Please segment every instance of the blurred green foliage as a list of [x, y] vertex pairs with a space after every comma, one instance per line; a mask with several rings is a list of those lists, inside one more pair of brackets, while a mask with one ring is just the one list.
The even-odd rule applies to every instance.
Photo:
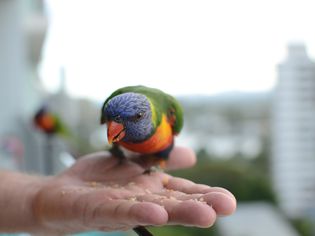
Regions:
[[195, 228], [191, 227], [175, 226], [166, 226], [164, 227], [153, 227], [149, 228], [150, 232], [152, 232], [154, 236], [155, 235], [175, 236], [190, 236], [194, 235], [203, 236], [221, 236], [219, 232], [215, 226], [213, 226], [210, 228]]
[[[211, 157], [205, 150], [201, 150], [197, 153], [198, 161], [197, 166], [186, 170], [174, 171], [172, 174], [192, 180], [192, 181], [213, 186], [218, 186], [226, 188], [234, 194], [238, 201], [265, 201], [273, 203], [276, 203], [276, 198], [274, 193], [272, 190], [270, 178], [267, 171], [265, 171], [266, 165], [261, 163], [265, 163], [268, 156], [266, 152], [260, 154], [254, 160], [247, 160], [238, 155], [227, 160], [224, 160]], [[257, 160], [258, 158], [263, 160]]]
[[314, 234], [314, 224], [308, 219], [300, 218], [302, 219], [297, 219], [291, 220], [291, 222], [292, 224], [299, 233], [302, 236], [313, 236]]

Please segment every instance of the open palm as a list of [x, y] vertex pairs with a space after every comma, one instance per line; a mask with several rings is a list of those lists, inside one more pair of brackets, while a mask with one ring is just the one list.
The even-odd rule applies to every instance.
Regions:
[[[173, 177], [163, 172], [154, 172], [150, 174], [143, 174], [145, 168], [131, 161], [120, 163], [117, 158], [111, 156], [107, 153], [103, 152], [89, 155], [81, 159], [69, 169], [55, 177], [51, 177], [39, 192], [33, 204], [36, 218], [46, 232], [59, 233], [68, 233], [91, 230], [113, 231], [118, 230], [127, 230], [139, 225], [154, 225], [177, 224], [201, 227], [209, 227], [214, 223], [217, 215], [229, 215], [235, 210], [236, 204], [234, 196], [225, 189], [197, 184], [185, 179]], [[175, 147], [166, 166], [170, 169], [177, 169], [192, 166], [196, 160], [194, 154], [190, 149]]]

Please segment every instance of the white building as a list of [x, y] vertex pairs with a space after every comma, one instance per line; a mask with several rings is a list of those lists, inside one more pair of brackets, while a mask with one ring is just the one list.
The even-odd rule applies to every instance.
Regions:
[[[47, 21], [44, 11], [44, 4], [43, 0], [5, 0], [0, 2], [0, 108], [0, 167], [4, 168], [24, 170], [34, 172], [44, 172], [45, 152], [44, 150], [47, 145], [44, 135], [36, 131], [32, 123], [32, 118], [35, 112], [41, 104], [44, 93], [40, 85], [37, 73], [37, 66], [40, 60], [41, 52], [45, 37], [47, 28]], [[52, 155], [58, 152], [59, 145], [54, 145]]]
[[44, 40], [47, 22], [43, 12], [43, 5], [42, 1], [23, 1], [13, 0], [11, 1], [0, 1], [0, 97], [0, 105], [1, 109], [0, 114], [0, 135], [9, 132], [15, 131], [17, 127], [14, 127], [14, 121], [19, 118], [24, 118], [32, 113], [40, 98], [40, 92], [37, 88], [38, 82], [36, 71], [37, 64], [39, 60], [41, 48]]
[[273, 137], [272, 162], [274, 187], [279, 199], [280, 207], [291, 217], [303, 216], [315, 213], [315, 63], [310, 60], [303, 45], [291, 45], [288, 49], [288, 54], [287, 58], [278, 68], [278, 83], [275, 90], [273, 112]]

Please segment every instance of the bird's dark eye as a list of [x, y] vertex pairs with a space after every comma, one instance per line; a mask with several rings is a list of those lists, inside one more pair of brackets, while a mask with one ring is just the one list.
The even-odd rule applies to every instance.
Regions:
[[139, 112], [133, 117], [132, 118], [133, 121], [137, 121], [141, 119], [143, 117], [144, 113], [143, 112]]
[[143, 114], [144, 113], [140, 112], [138, 114], [137, 112], [136, 118], [138, 119], [142, 118]]
[[116, 122], [120, 123], [122, 120], [121, 116], [118, 115], [116, 116], [112, 119]]

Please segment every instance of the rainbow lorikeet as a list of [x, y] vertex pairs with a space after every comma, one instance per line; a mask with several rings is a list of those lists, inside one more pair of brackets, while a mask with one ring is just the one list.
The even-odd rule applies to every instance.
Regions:
[[46, 144], [44, 147], [44, 170], [47, 175], [53, 174], [54, 159], [53, 152], [52, 147], [53, 149], [52, 137], [55, 135], [60, 135], [66, 137], [70, 137], [70, 133], [66, 126], [65, 125], [58, 116], [50, 111], [49, 110], [46, 106], [42, 106], [36, 113], [33, 118], [33, 121], [34, 125], [44, 133], [46, 137]]
[[65, 125], [58, 116], [50, 111], [49, 111], [47, 107], [43, 106], [36, 113], [33, 119], [34, 124], [42, 131], [47, 135], [58, 134], [66, 136], [69, 135], [69, 131]]
[[[123, 153], [119, 149], [120, 146], [137, 153], [144, 154], [144, 158], [153, 156], [162, 167], [169, 156], [174, 144], [174, 136], [180, 132], [183, 126], [183, 112], [181, 107], [175, 98], [157, 89], [141, 86], [129, 86], [117, 90], [110, 95], [106, 100], [102, 108], [101, 119], [101, 124], [107, 123], [107, 130], [108, 142], [113, 144], [111, 151], [115, 156], [124, 157]], [[144, 226], [138, 226], [133, 229], [139, 236], [147, 236], [152, 235]]]
[[180, 132], [183, 126], [183, 112], [181, 106], [175, 98], [165, 93], [160, 90], [143, 86], [129, 86], [117, 90], [110, 95], [106, 100], [102, 108], [101, 120], [101, 124], [107, 123], [107, 130], [108, 142], [114, 144], [114, 146], [122, 146], [127, 149], [138, 153], [157, 157], [158, 160], [166, 160], [173, 147], [174, 141], [174, 136]]

